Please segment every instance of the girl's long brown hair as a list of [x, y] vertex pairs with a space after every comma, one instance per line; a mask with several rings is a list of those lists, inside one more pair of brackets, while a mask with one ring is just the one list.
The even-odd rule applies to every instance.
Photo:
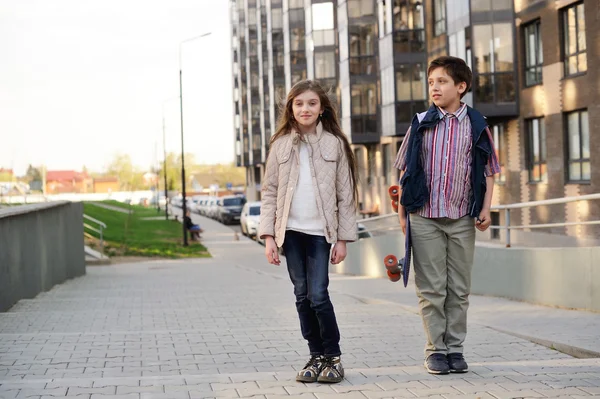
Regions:
[[299, 131], [298, 123], [293, 117], [293, 101], [299, 95], [307, 91], [312, 91], [318, 95], [323, 111], [320, 120], [324, 130], [336, 136], [343, 144], [346, 155], [348, 161], [353, 188], [353, 192], [355, 203], [358, 199], [357, 172], [357, 164], [350, 143], [340, 127], [336, 111], [323, 87], [317, 81], [311, 80], [302, 80], [293, 86], [287, 96], [286, 102], [282, 106], [275, 134], [271, 137], [270, 146], [279, 138], [290, 133], [294, 130]]

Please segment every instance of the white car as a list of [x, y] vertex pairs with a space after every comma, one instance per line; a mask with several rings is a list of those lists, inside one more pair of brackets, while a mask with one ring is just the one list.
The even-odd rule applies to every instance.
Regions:
[[240, 221], [241, 230], [244, 235], [252, 237], [256, 237], [258, 230], [260, 215], [261, 201], [256, 201], [254, 202], [247, 202], [244, 206], [241, 212]]

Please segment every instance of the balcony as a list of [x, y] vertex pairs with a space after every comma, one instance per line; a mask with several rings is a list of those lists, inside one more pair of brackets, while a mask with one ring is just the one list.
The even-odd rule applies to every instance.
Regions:
[[368, 55], [370, 56], [357, 56], [349, 58], [349, 70], [351, 76], [362, 75], [366, 75], [376, 77], [377, 71], [377, 58], [374, 56]]
[[475, 76], [475, 82], [473, 90], [474, 98], [474, 102], [477, 108], [487, 116], [514, 116], [518, 115], [518, 109], [516, 99], [516, 79], [513, 72], [505, 72], [501, 73], [495, 73], [479, 74]]
[[380, 139], [378, 129], [378, 114], [372, 114], [368, 115], [351, 115], [351, 135], [352, 143], [358, 144], [361, 143], [377, 143]]
[[418, 53], [426, 51], [425, 35], [425, 31], [421, 29], [422, 30], [415, 30], [395, 31], [393, 34], [393, 38], [394, 42], [393, 45], [395, 54], [410, 53]]

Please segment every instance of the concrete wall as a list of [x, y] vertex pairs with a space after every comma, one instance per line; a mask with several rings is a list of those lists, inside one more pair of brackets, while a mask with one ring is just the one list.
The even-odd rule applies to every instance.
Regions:
[[[472, 277], [472, 293], [477, 294], [503, 297], [546, 305], [582, 309], [600, 312], [600, 247], [558, 248], [505, 248], [501, 245], [477, 242]], [[348, 245], [348, 256], [341, 265], [331, 266], [331, 270], [338, 273], [387, 278], [383, 260], [386, 255], [392, 253], [400, 258], [404, 256], [404, 238], [401, 232], [363, 239]], [[414, 270], [411, 270], [411, 280], [414, 281]]]
[[85, 274], [85, 261], [83, 235], [83, 204], [64, 201], [11, 207], [0, 209], [0, 311], [5, 311], [21, 299], [34, 297], [41, 292], [49, 290], [55, 285], [69, 279]]

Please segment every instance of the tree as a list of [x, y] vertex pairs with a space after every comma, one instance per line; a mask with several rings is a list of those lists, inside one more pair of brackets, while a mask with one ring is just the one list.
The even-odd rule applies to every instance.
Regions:
[[117, 153], [113, 158], [113, 159], [106, 169], [108, 175], [115, 176], [118, 178], [119, 182], [120, 190], [129, 191], [137, 190], [146, 188], [143, 182], [143, 172], [132, 165], [131, 157], [127, 154]]
[[34, 167], [30, 164], [27, 169], [26, 174], [27, 182], [32, 182], [39, 181], [41, 182], [43, 180], [41, 170], [40, 172], [39, 168]]

